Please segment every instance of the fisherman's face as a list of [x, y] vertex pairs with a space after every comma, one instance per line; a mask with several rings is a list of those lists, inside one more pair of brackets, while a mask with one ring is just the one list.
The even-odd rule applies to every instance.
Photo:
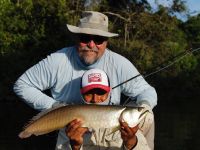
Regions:
[[88, 103], [94, 103], [96, 104], [101, 103], [108, 99], [109, 93], [110, 92], [107, 92], [104, 90], [97, 88], [95, 89], [93, 89], [83, 94], [83, 96], [84, 100]]
[[107, 42], [108, 38], [100, 36], [95, 35], [81, 34], [79, 36], [78, 49], [78, 53], [81, 60], [84, 64], [89, 65], [94, 64], [104, 53], [107, 46]]

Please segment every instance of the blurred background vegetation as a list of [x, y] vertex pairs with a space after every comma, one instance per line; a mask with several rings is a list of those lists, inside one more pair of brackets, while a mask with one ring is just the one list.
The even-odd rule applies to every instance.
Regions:
[[[21, 74], [27, 69], [51, 53], [63, 47], [74, 45], [72, 38], [66, 28], [66, 23], [75, 25], [77, 22], [82, 11], [87, 10], [93, 10], [102, 12], [109, 16], [110, 20], [110, 29], [112, 32], [119, 33], [120, 37], [110, 39], [109, 48], [118, 53], [128, 58], [138, 69], [144, 75], [150, 73], [159, 67], [159, 65], [190, 49], [195, 49], [200, 47], [200, 14], [195, 16], [188, 15], [186, 22], [179, 19], [173, 14], [180, 13], [187, 13], [187, 7], [183, 0], [173, 0], [171, 7], [158, 6], [158, 10], [154, 11], [147, 0], [70, 0], [0, 0], [0, 99], [0, 117], [1, 121], [0, 136], [0, 149], [5, 150], [17, 149], [24, 150], [54, 149], [56, 133], [22, 140], [18, 139], [17, 134], [22, 128], [25, 122], [38, 112], [26, 105], [18, 98], [14, 94], [12, 88], [14, 83]], [[200, 123], [198, 115], [200, 90], [200, 55], [196, 52], [188, 55], [169, 68], [151, 76], [145, 79], [155, 87], [158, 93], [158, 104], [154, 109], [156, 124], [155, 150], [183, 150], [198, 149], [200, 145], [200, 137], [198, 125]]]

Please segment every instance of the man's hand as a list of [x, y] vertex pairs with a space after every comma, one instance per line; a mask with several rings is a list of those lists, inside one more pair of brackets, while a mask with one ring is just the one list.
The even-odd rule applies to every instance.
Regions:
[[121, 135], [121, 136], [123, 140], [123, 142], [125, 146], [128, 150], [130, 150], [134, 147], [135, 147], [137, 143], [137, 139], [136, 135], [135, 135], [138, 130], [138, 126], [132, 127], [132, 128], [128, 126], [129, 125], [125, 122], [120, 121], [121, 129], [120, 127]]
[[81, 127], [82, 123], [80, 120], [74, 119], [76, 120], [71, 121], [66, 127], [66, 130], [65, 131], [67, 136], [69, 137], [71, 146], [73, 150], [79, 150], [81, 146], [83, 143], [83, 137], [84, 133], [88, 131], [88, 128]]

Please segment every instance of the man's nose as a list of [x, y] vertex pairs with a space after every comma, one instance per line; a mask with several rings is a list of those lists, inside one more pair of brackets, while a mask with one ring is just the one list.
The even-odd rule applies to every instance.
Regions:
[[89, 47], [92, 48], [96, 45], [95, 44], [93, 40], [90, 40], [88, 44]]
[[93, 94], [92, 102], [95, 103], [99, 102], [98, 101], [98, 95], [97, 94]]

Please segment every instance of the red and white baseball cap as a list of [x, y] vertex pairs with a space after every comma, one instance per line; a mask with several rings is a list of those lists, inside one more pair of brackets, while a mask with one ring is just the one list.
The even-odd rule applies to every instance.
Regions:
[[87, 71], [83, 74], [82, 79], [82, 83], [81, 94], [83, 94], [91, 90], [92, 89], [99, 88], [105, 90], [106, 92], [110, 92], [109, 80], [107, 75], [103, 70], [97, 69], [91, 69]]

